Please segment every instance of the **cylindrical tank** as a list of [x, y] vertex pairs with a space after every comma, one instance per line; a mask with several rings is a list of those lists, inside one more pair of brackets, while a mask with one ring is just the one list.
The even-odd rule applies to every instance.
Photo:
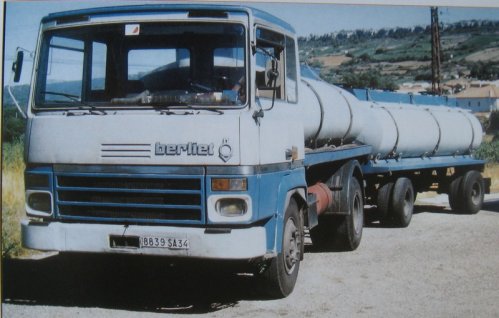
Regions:
[[304, 116], [305, 140], [307, 146], [313, 148], [325, 145], [337, 145], [354, 142], [373, 146], [373, 157], [382, 159], [388, 158], [436, 156], [466, 154], [480, 145], [482, 138], [482, 128], [477, 118], [463, 109], [450, 107], [361, 101], [347, 91], [324, 82], [307, 78], [302, 81], [300, 89], [301, 96], [300, 100], [304, 103]]

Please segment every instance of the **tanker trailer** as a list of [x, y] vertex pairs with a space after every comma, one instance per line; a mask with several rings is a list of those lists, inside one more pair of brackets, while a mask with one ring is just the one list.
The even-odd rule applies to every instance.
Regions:
[[[452, 107], [361, 101], [346, 90], [304, 75], [300, 87], [300, 92], [307, 103], [304, 107], [303, 118], [306, 149], [306, 156], [316, 169], [309, 167], [309, 193], [313, 195], [319, 217], [318, 226], [310, 230], [314, 245], [354, 249], [360, 239], [359, 220], [346, 221], [353, 210], [346, 207], [350, 201], [340, 202], [349, 195], [344, 185], [348, 177], [344, 176], [344, 171], [337, 165], [325, 168], [315, 164], [326, 164], [326, 161], [314, 161], [311, 157], [330, 152], [352, 151], [363, 146], [368, 148], [366, 157], [359, 160], [362, 177], [357, 178], [365, 183], [365, 199], [368, 204], [376, 205], [380, 222], [386, 226], [405, 227], [409, 225], [417, 193], [430, 190], [448, 194], [450, 206], [455, 210], [466, 213], [477, 213], [482, 205], [484, 193], [488, 191], [490, 180], [484, 180], [479, 171], [483, 170], [483, 162], [472, 157], [472, 152], [481, 144], [483, 132], [479, 120], [468, 111]], [[335, 171], [331, 175], [325, 171]], [[349, 234], [348, 225], [352, 229]]]

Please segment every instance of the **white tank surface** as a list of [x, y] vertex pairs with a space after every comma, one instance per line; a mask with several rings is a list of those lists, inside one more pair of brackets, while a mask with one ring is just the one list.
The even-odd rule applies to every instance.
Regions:
[[304, 116], [305, 138], [307, 146], [314, 148], [326, 145], [338, 145], [351, 142], [373, 146], [373, 157], [381, 159], [388, 158], [429, 157], [462, 154], [468, 154], [480, 145], [483, 133], [480, 123], [476, 117], [466, 110], [444, 106], [436, 106], [360, 101], [352, 94], [338, 87], [320, 81], [307, 78], [302, 81], [300, 89], [302, 102], [304, 102]]
[[320, 145], [353, 142], [364, 128], [365, 120], [365, 113], [363, 108], [359, 106], [359, 101], [354, 95], [347, 91], [336, 86], [331, 85], [321, 81], [308, 80], [300, 82], [300, 99], [306, 103], [304, 116], [305, 124], [305, 137], [307, 141], [311, 141]]

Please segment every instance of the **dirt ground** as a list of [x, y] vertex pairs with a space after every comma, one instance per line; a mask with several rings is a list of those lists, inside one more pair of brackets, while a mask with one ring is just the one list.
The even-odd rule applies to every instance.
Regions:
[[411, 225], [405, 229], [382, 228], [374, 219], [364, 230], [362, 242], [357, 251], [340, 253], [321, 253], [308, 250], [301, 268], [295, 291], [287, 298], [279, 300], [263, 300], [255, 290], [253, 282], [248, 276], [233, 274], [225, 264], [196, 263], [168, 265], [163, 260], [147, 258], [68, 256], [55, 255], [41, 259], [5, 260], [3, 266], [3, 317], [159, 317], [184, 315], [210, 317], [416, 317], [499, 317], [499, 194], [487, 196], [484, 209], [476, 215], [457, 215], [448, 210], [445, 195], [419, 199]]
[[338, 67], [338, 66], [351, 60], [351, 58], [344, 55], [328, 55], [326, 56], [322, 56], [313, 58], [312, 60], [321, 62], [327, 67]]
[[464, 59], [470, 62], [478, 62], [482, 61], [489, 62], [498, 62], [499, 60], [499, 48], [488, 48], [490, 49], [485, 49], [481, 51], [469, 55]]

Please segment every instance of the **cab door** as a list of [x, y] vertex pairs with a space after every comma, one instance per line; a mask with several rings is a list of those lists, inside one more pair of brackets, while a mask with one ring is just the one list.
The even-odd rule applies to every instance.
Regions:
[[298, 105], [298, 98], [297, 83], [298, 79], [297, 68], [297, 58], [295, 41], [292, 37], [257, 26], [256, 33], [256, 40], [254, 78], [256, 112], [255, 116], [259, 123], [260, 135], [260, 164], [264, 165], [302, 160], [304, 155], [303, 148], [303, 125], [301, 115], [301, 110]]

